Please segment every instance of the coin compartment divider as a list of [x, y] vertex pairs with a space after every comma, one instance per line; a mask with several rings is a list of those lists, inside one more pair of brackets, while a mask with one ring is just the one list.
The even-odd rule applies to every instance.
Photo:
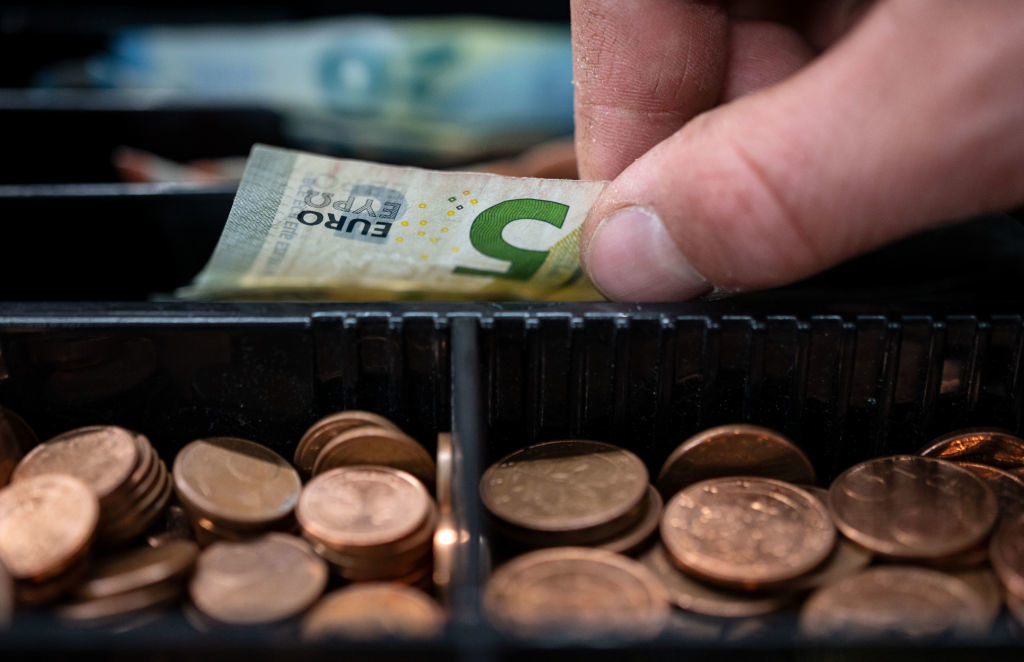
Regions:
[[[459, 537], [450, 626], [442, 638], [413, 648], [425, 657], [493, 659], [523, 655], [581, 653], [595, 656], [709, 654], [747, 655], [750, 650], [784, 651], [800, 643], [792, 624], [774, 623], [769, 636], [710, 644], [669, 633], [650, 643], [589, 645], [513, 639], [496, 632], [485, 620], [479, 597], [489, 572], [489, 532], [477, 489], [482, 470], [500, 455], [533, 442], [559, 438], [593, 438], [618, 443], [638, 453], [653, 474], [673, 447], [689, 434], [716, 424], [741, 421], [766, 425], [789, 435], [804, 449], [825, 481], [851, 462], [878, 454], [913, 451], [939, 433], [971, 425], [993, 425], [1021, 432], [1023, 322], [1017, 306], [915, 313], [774, 309], [738, 313], [727, 304], [626, 305], [618, 304], [168, 304], [0, 303], [0, 402], [23, 414], [42, 438], [88, 423], [117, 423], [146, 432], [165, 460], [190, 439], [215, 433], [248, 436], [289, 457], [303, 429], [321, 415], [346, 408], [369, 409], [390, 417], [431, 450], [437, 431], [453, 430], [455, 514]], [[26, 654], [73, 649], [97, 653], [155, 651], [190, 659], [216, 650], [259, 651], [261, 658], [281, 657], [292, 652], [388, 654], [414, 650], [393, 642], [304, 645], [272, 628], [201, 635], [174, 618], [112, 640], [106, 633], [58, 629], [44, 618], [18, 621], [18, 626], [0, 634], [0, 649]], [[1019, 645], [1003, 624], [983, 642], [952, 642], [962, 651], [1019, 654]]]

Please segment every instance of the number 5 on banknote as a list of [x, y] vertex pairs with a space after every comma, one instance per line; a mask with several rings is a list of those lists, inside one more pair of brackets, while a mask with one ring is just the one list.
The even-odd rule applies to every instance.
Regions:
[[486, 270], [460, 266], [455, 267], [454, 273], [483, 276], [491, 276], [516, 280], [527, 281], [535, 275], [549, 255], [549, 250], [533, 250], [516, 247], [507, 242], [502, 235], [504, 228], [516, 220], [529, 219], [546, 223], [561, 229], [569, 209], [567, 205], [546, 200], [528, 199], [515, 199], [502, 202], [486, 210], [477, 216], [470, 229], [470, 241], [474, 248], [483, 254], [499, 260], [507, 261], [511, 264], [506, 271]]

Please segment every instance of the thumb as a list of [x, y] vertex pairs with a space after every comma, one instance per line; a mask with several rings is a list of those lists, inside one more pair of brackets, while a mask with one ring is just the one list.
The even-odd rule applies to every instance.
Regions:
[[989, 0], [977, 3], [881, 2], [852, 34], [791, 78], [700, 115], [633, 163], [608, 186], [586, 220], [581, 241], [581, 259], [593, 283], [611, 299], [649, 301], [686, 299], [715, 290], [730, 292], [776, 286], [805, 277], [855, 255], [944, 220], [1009, 207], [1024, 200], [1024, 97], [1018, 93], [1024, 59], [1024, 14], [1015, 0]]

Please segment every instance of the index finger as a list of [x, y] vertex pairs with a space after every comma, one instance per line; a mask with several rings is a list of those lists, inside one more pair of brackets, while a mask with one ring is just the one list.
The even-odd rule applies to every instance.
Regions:
[[692, 117], [712, 107], [721, 96], [728, 51], [728, 16], [719, 3], [703, 0], [571, 0], [575, 93], [576, 149], [582, 179], [612, 179], [637, 158], [676, 131]]

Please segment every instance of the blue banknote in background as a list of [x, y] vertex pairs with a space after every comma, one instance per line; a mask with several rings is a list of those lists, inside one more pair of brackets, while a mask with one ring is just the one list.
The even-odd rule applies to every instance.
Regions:
[[[151, 94], [163, 102], [252, 105], [270, 108], [283, 114], [287, 135], [299, 144], [367, 158], [461, 160], [516, 149], [572, 131], [572, 61], [568, 26], [471, 17], [401, 18], [356, 17], [255, 25], [215, 25], [126, 29], [116, 35], [109, 50], [87, 61], [78, 82], [94, 88]], [[68, 83], [59, 67], [39, 78], [42, 87], [59, 87]]]

